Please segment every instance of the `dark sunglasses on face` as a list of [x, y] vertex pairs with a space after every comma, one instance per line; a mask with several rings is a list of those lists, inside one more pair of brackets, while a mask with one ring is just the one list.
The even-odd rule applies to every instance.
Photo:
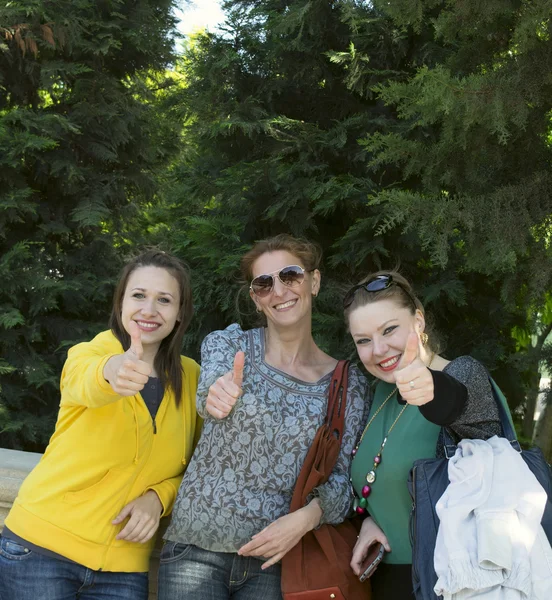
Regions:
[[412, 294], [399, 283], [393, 280], [392, 275], [377, 275], [366, 282], [355, 285], [345, 294], [343, 301], [343, 308], [346, 309], [351, 305], [358, 290], [363, 289], [368, 292], [378, 292], [388, 288], [392, 285], [397, 285], [404, 291], [412, 302], [415, 309], [417, 309], [417, 306]]
[[290, 265], [272, 273], [264, 274], [258, 276], [253, 279], [250, 285], [250, 290], [257, 296], [262, 298], [268, 296], [273, 290], [275, 282], [275, 276], [277, 276], [281, 283], [287, 287], [293, 288], [302, 284], [305, 278], [305, 269], [297, 265]]

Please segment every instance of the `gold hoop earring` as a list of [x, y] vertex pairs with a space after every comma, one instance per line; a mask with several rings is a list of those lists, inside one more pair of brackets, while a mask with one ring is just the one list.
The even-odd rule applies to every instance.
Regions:
[[423, 332], [420, 335], [420, 339], [422, 343], [423, 346], [425, 346], [429, 343], [428, 342], [429, 337], [427, 333]]

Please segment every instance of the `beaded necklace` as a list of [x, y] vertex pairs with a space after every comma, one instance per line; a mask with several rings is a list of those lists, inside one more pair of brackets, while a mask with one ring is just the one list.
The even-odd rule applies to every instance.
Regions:
[[[367, 499], [372, 491], [372, 485], [376, 480], [376, 471], [382, 460], [382, 453], [391, 432], [404, 412], [409, 407], [408, 402], [401, 410], [384, 437], [378, 452], [374, 458], [372, 468], [366, 475], [366, 482], [361, 491], [361, 498], [357, 496], [351, 481], [351, 485], [353, 490], [354, 500], [354, 509], [357, 514], [361, 515], [365, 514], [367, 505]], [[358, 442], [352, 452], [352, 457], [355, 457], [365, 435], [370, 426], [379, 413], [393, 396], [397, 391], [397, 387], [395, 387], [372, 416], [368, 422], [362, 433]], [[432, 353], [430, 360], [427, 366], [428, 369], [431, 366], [435, 353]]]

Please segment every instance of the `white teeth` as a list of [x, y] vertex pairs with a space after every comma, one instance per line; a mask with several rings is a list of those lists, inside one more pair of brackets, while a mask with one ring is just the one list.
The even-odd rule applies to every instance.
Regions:
[[141, 322], [137, 322], [139, 326], [149, 329], [155, 329], [159, 327], [159, 326], [160, 325], [156, 324]]
[[386, 361], [381, 362], [380, 365], [380, 366], [385, 368], [389, 367], [393, 365], [399, 361], [399, 356], [396, 356]]
[[291, 300], [287, 302], [282, 304], [277, 305], [274, 307], [278, 310], [286, 308], [291, 306], [295, 304], [296, 302], [296, 300]]

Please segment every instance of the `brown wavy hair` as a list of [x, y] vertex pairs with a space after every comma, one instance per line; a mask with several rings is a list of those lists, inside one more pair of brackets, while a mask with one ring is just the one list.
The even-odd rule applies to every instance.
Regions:
[[151, 266], [164, 269], [175, 278], [178, 284], [180, 293], [180, 308], [177, 322], [169, 335], [163, 339], [154, 360], [154, 365], [164, 389], [171, 388], [175, 397], [176, 405], [180, 404], [182, 393], [184, 375], [180, 356], [184, 336], [193, 315], [193, 306], [189, 271], [187, 266], [177, 257], [157, 249], [153, 249], [145, 252], [136, 257], [126, 264], [122, 270], [114, 293], [112, 310], [109, 322], [110, 329], [121, 344], [125, 352], [130, 346], [131, 340], [130, 336], [123, 327], [122, 318], [122, 309], [123, 299], [129, 277], [136, 269]]

